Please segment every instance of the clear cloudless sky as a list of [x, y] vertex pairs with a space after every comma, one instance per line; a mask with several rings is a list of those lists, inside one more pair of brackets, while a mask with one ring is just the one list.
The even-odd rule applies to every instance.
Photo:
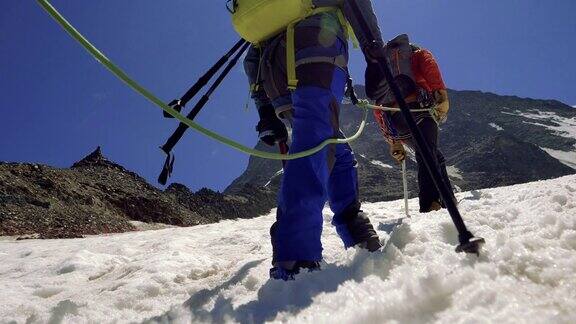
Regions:
[[[99, 145], [107, 157], [138, 173], [153, 184], [165, 158], [158, 148], [177, 125], [176, 121], [163, 119], [161, 110], [120, 82], [65, 33], [33, 0], [1, 0], [0, 5], [0, 161], [31, 162], [67, 167]], [[576, 0], [414, 0], [373, 0], [385, 39], [389, 39], [400, 33], [409, 33], [413, 41], [432, 50], [439, 61], [447, 84], [450, 88], [488, 91], [500, 94], [546, 99], [556, 99], [571, 105], [576, 105]], [[111, 59], [145, 87], [166, 101], [177, 98], [236, 41], [224, 0], [118, 0], [78, 1], [52, 0], [53, 5], [80, 31]], [[176, 166], [172, 181], [184, 183], [194, 190], [205, 187], [221, 191], [246, 168], [248, 157], [190, 130], [176, 148]], [[249, 146], [255, 145], [257, 114], [252, 104], [247, 112], [244, 108], [249, 96], [247, 80], [239, 64], [197, 118], [201, 124]], [[351, 71], [357, 83], [363, 83], [364, 60], [358, 50], [351, 57]]]

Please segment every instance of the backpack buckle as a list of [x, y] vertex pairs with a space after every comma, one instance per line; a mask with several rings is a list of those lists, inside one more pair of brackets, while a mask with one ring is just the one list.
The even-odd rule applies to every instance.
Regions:
[[232, 14], [234, 14], [236, 11], [237, 6], [238, 8], [237, 0], [227, 0], [226, 7], [228, 11]]

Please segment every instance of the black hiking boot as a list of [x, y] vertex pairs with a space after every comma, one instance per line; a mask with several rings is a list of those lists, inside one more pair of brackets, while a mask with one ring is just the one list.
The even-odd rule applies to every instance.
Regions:
[[374, 237], [372, 237], [365, 241], [357, 244], [358, 247], [364, 249], [368, 250], [370, 252], [375, 252], [379, 250], [383, 246], [380, 241], [378, 236]]
[[382, 246], [380, 240], [369, 219], [364, 212], [360, 211], [354, 217], [350, 218], [347, 222], [347, 226], [350, 234], [356, 243], [357, 242], [356, 246], [366, 249], [371, 252], [378, 251]]
[[382, 246], [380, 239], [368, 217], [360, 208], [360, 201], [355, 201], [348, 206], [342, 213], [340, 216], [341, 221], [345, 224], [351, 237], [354, 242], [354, 246], [373, 252], [378, 251]]
[[349, 235], [353, 241], [353, 245], [366, 249], [371, 252], [374, 252], [380, 249], [382, 245], [378, 236], [368, 217], [360, 208], [361, 205], [359, 201], [355, 201], [346, 208], [339, 216], [339, 220], [340, 224], [345, 225]]
[[273, 262], [273, 268], [270, 269], [270, 278], [272, 279], [288, 281], [291, 280], [295, 280], [295, 275], [300, 273], [300, 269], [307, 269], [309, 272], [321, 270], [320, 263], [317, 261], [281, 261], [279, 262]]

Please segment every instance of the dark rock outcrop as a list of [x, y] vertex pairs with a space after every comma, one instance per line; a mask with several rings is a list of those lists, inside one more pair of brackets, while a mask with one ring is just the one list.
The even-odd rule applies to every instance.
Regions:
[[97, 148], [94, 152], [77, 162], [69, 169], [61, 169], [43, 165], [18, 163], [0, 163], [0, 235], [33, 235], [43, 238], [61, 238], [80, 237], [87, 234], [94, 234], [129, 231], [136, 229], [131, 221], [187, 226], [216, 222], [223, 219], [244, 218], [266, 213], [274, 206], [275, 194], [262, 188], [246, 186], [240, 195], [226, 195], [206, 189], [194, 193], [182, 185], [173, 184], [166, 191], [162, 191], [147, 183], [143, 178], [108, 160], [102, 154], [101, 149]]

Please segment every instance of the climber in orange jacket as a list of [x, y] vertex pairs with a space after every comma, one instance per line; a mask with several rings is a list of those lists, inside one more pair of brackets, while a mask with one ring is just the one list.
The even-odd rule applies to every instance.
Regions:
[[[445, 159], [438, 148], [438, 125], [446, 120], [449, 107], [448, 94], [437, 63], [431, 52], [410, 43], [407, 35], [400, 35], [387, 43], [385, 52], [392, 72], [410, 109], [415, 110], [412, 115], [424, 137], [432, 155], [436, 160], [443, 181], [451, 188], [451, 184], [446, 171]], [[396, 111], [388, 111], [374, 110], [374, 116], [389, 146], [390, 153], [396, 161], [401, 162], [407, 157], [403, 144], [407, 145], [414, 150], [418, 169], [419, 196], [420, 212], [427, 212], [440, 209], [444, 206], [439, 193], [425, 165], [422, 157], [416, 146], [409, 129], [401, 113]], [[366, 90], [368, 97], [374, 100], [379, 105], [387, 107], [398, 107], [384, 77], [377, 67], [371, 66], [369, 62], [366, 72]]]

